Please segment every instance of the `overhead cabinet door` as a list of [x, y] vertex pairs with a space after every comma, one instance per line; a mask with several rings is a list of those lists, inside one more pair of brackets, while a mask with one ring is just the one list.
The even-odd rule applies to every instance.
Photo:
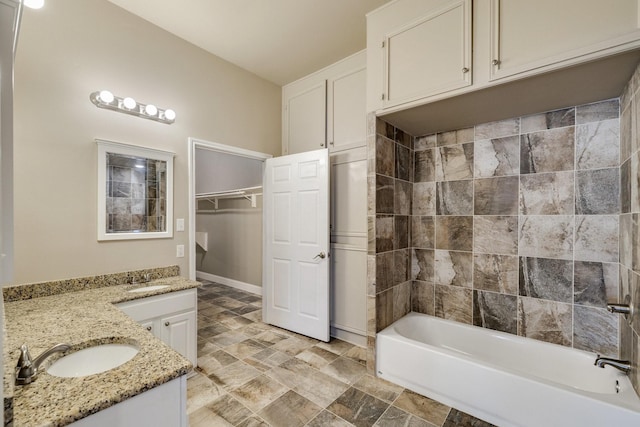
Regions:
[[517, 74], [556, 64], [560, 66], [572, 65], [566, 61], [575, 60], [630, 41], [637, 37], [638, 25], [638, 0], [616, 0], [612, 1], [594, 0], [537, 0], [533, 1], [491, 0], [491, 63], [487, 64], [491, 69], [491, 81]]
[[285, 110], [286, 120], [284, 128], [286, 133], [286, 137], [285, 146], [288, 146], [288, 154], [292, 154], [315, 150], [325, 146], [326, 138], [326, 80], [311, 87], [307, 88], [303, 91], [292, 96], [286, 100]]
[[387, 35], [383, 43], [385, 49], [386, 59], [385, 81], [386, 85], [385, 92], [382, 96], [384, 106], [388, 107], [468, 86], [472, 83], [471, 77], [472, 27], [471, 0], [454, 1], [432, 12], [409, 25]]

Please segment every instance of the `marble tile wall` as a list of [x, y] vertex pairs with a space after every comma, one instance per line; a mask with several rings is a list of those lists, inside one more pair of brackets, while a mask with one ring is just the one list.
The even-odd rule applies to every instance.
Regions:
[[[640, 315], [640, 245], [640, 169], [640, 132], [638, 132], [640, 109], [640, 70], [637, 69], [620, 97], [620, 139], [621, 211], [619, 228], [620, 238], [619, 289], [620, 300], [624, 300], [625, 296], [629, 295], [636, 314], [629, 324], [621, 315], [619, 320], [620, 336], [620, 358], [631, 361], [632, 369], [630, 375], [635, 390], [640, 396]], [[584, 283], [585, 293], [592, 292], [588, 283]]]
[[[620, 207], [619, 189], [620, 181], [619, 157], [620, 137], [619, 100], [613, 100], [483, 124], [470, 128], [414, 138], [414, 172], [411, 241], [412, 310], [478, 326], [618, 357], [618, 317], [606, 312], [606, 301], [618, 301], [618, 234]], [[386, 320], [377, 324], [385, 327]]]

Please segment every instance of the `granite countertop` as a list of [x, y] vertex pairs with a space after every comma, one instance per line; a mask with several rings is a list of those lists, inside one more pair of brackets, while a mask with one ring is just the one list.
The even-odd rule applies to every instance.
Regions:
[[[132, 285], [117, 285], [9, 302], [5, 302], [5, 322], [6, 332], [4, 345], [5, 399], [13, 397], [13, 420], [15, 426], [63, 426], [188, 373], [192, 368], [191, 363], [151, 334], [117, 308], [114, 304], [197, 287], [200, 283], [179, 277], [169, 277], [150, 281], [149, 285], [161, 283], [171, 285], [167, 288], [146, 292], [134, 293], [126, 292]], [[51, 376], [41, 369], [35, 381], [27, 386], [13, 386], [12, 381], [20, 352], [19, 347], [24, 343], [28, 344], [31, 356], [35, 357], [55, 344], [68, 343], [76, 350], [96, 344], [113, 342], [134, 343], [140, 348], [138, 354], [128, 362], [107, 372], [80, 378], [60, 378]], [[44, 362], [43, 367], [47, 367], [56, 356]]]

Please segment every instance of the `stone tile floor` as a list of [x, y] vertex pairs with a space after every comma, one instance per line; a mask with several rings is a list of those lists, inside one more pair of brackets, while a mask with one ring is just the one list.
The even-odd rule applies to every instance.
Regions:
[[203, 286], [198, 291], [198, 366], [196, 375], [188, 380], [188, 410], [190, 427], [217, 426], [262, 426], [285, 427], [308, 426], [371, 426], [444, 427], [462, 426], [487, 427], [492, 425], [462, 412], [367, 374], [364, 349], [336, 339], [326, 343], [262, 323], [261, 297], [219, 284], [203, 281]]

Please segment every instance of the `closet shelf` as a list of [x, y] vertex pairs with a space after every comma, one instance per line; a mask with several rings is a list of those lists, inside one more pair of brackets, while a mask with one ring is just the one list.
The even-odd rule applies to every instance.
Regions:
[[251, 207], [257, 207], [256, 196], [262, 196], [262, 186], [256, 186], [254, 187], [249, 187], [231, 190], [196, 194], [196, 201], [205, 200], [214, 204], [214, 209], [218, 210], [218, 200], [223, 199], [243, 198], [251, 201]]

